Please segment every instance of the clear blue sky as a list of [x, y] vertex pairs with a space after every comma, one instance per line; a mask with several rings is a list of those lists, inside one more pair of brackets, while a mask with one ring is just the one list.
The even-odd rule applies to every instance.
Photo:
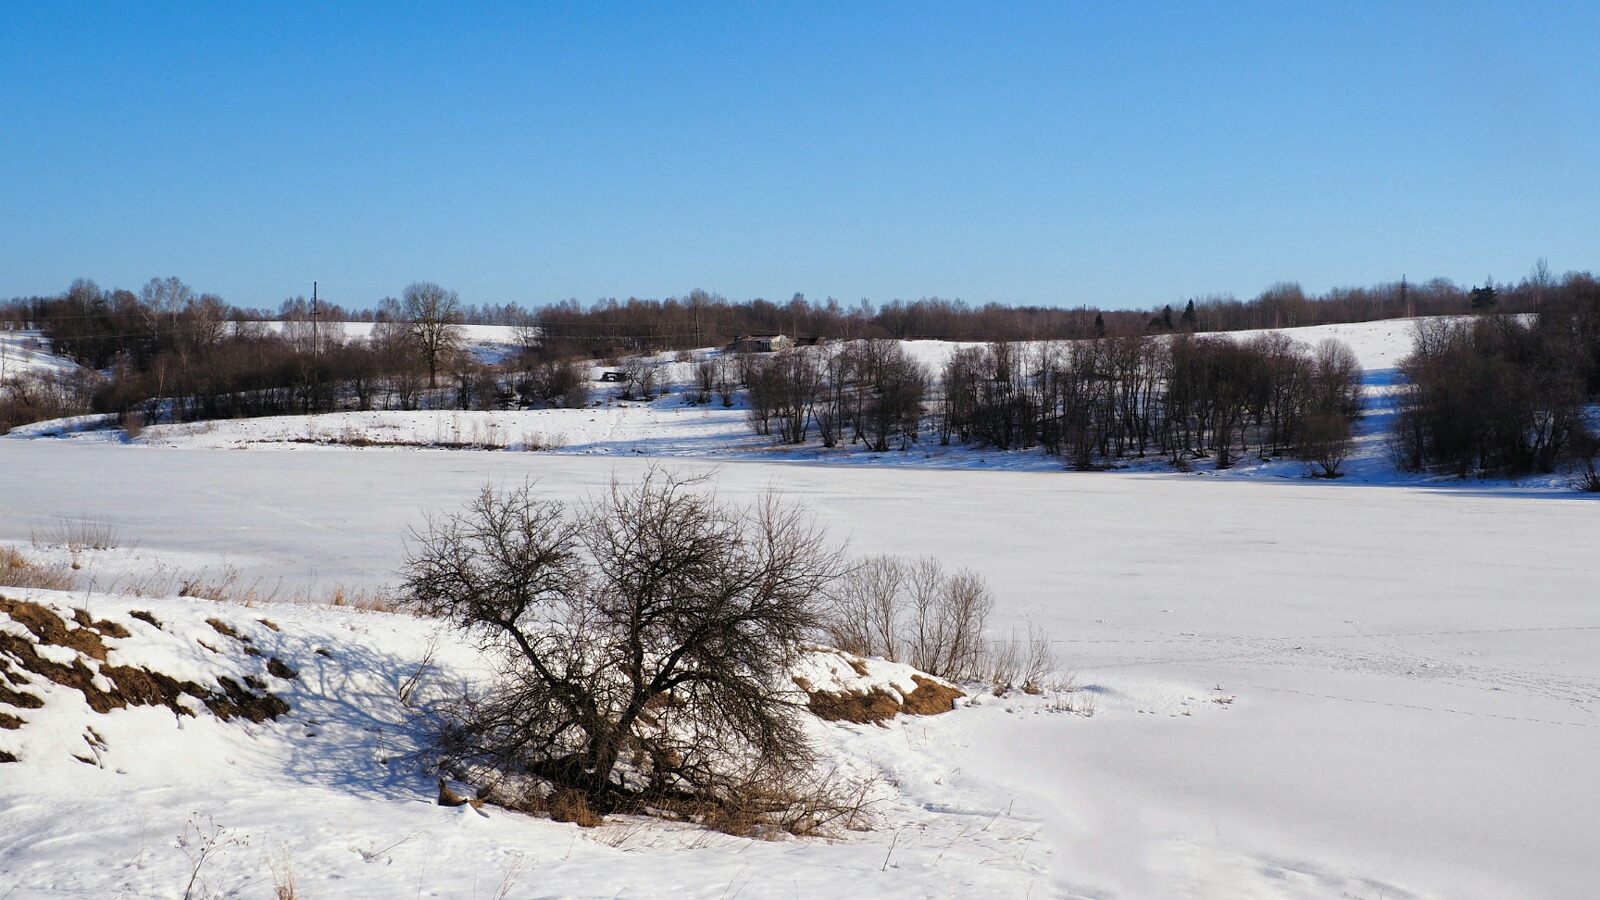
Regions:
[[1299, 280], [1308, 290], [1425, 276], [1516, 281], [1542, 256], [1555, 271], [1600, 268], [1600, 5], [1511, 3], [1025, 4], [1021, 3], [477, 4], [84, 4], [11, 0], [0, 13], [0, 297], [62, 291], [75, 276], [129, 288], [168, 274], [244, 306], [274, 306], [318, 280], [329, 300], [362, 307], [416, 279], [441, 282], [473, 304], [670, 296], [701, 287], [735, 299], [959, 297], [971, 302], [1145, 306], [1218, 291], [1249, 298], [1275, 280]]

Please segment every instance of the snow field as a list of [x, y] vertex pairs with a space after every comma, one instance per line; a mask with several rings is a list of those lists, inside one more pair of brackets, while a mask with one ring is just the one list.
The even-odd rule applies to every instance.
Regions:
[[[399, 733], [380, 699], [394, 682], [347, 658], [325, 684], [329, 697], [346, 689], [376, 709], [306, 698], [335, 747], [253, 726], [204, 738], [207, 761], [130, 781], [67, 760], [73, 783], [0, 776], [0, 836], [0, 869], [0, 889], [48, 874], [67, 889], [116, 894], [136, 858], [157, 869], [130, 896], [173, 896], [172, 876], [189, 874], [172, 842], [195, 810], [253, 842], [229, 856], [263, 888], [263, 845], [287, 842], [307, 896], [493, 896], [508, 870], [523, 867], [509, 896], [1582, 897], [1593, 891], [1594, 822], [1600, 822], [1600, 609], [1596, 605], [1600, 507], [1553, 480], [1445, 483], [1395, 475], [1383, 454], [1384, 403], [1396, 360], [1410, 349], [1409, 324], [1389, 322], [1286, 330], [1308, 344], [1328, 335], [1349, 340], [1366, 367], [1370, 406], [1345, 480], [1306, 482], [1301, 463], [1270, 462], [1221, 473], [1068, 473], [1044, 456], [930, 447], [886, 455], [778, 450], [749, 434], [741, 410], [683, 406], [678, 398], [573, 411], [402, 414], [186, 425], [128, 445], [91, 431], [68, 440], [0, 440], [0, 539], [27, 547], [31, 531], [80, 515], [115, 523], [125, 546], [79, 559], [93, 585], [120, 590], [146, 570], [215, 572], [292, 591], [393, 585], [406, 531], [427, 513], [455, 509], [482, 486], [536, 482], [541, 494], [575, 499], [655, 463], [708, 475], [723, 497], [746, 500], [771, 487], [807, 506], [852, 552], [930, 555], [985, 576], [999, 600], [994, 629], [1043, 627], [1095, 715], [1063, 714], [1049, 699], [976, 697], [952, 714], [874, 726], [829, 726], [839, 759], [880, 772], [888, 789], [879, 830], [837, 842], [750, 843], [681, 827], [625, 819], [589, 833], [541, 820], [437, 809], [428, 782], [385, 776], [370, 758]], [[428, 639], [404, 618], [290, 607], [268, 613], [298, 640], [360, 646], [378, 669], [415, 667]], [[440, 452], [276, 442], [362, 430], [419, 437], [491, 431], [562, 436], [543, 452]], [[950, 345], [911, 346], [931, 362]], [[161, 757], [187, 759], [181, 743]]]
[[[942, 895], [955, 859], [976, 866], [957, 881], [966, 893], [1012, 896], [1026, 876], [1047, 896], [1580, 896], [1591, 877], [1588, 822], [1600, 821], [1600, 786], [1589, 775], [1600, 741], [1600, 622], [1595, 609], [1597, 506], [1583, 498], [1505, 486], [1421, 488], [1117, 473], [951, 471], [683, 460], [674, 468], [709, 474], [721, 496], [745, 500], [772, 486], [803, 503], [854, 552], [930, 555], [983, 574], [997, 594], [996, 630], [1035, 624], [1054, 636], [1058, 655], [1096, 705], [1093, 717], [1047, 714], [1049, 703], [983, 701], [936, 719], [846, 729], [848, 753], [884, 768], [901, 798], [885, 829], [836, 846], [744, 851], [784, 854], [752, 868], [763, 874], [740, 896], [786, 896], [781, 873], [846, 897], [895, 892], [862, 874], [881, 864], [896, 833], [928, 843], [924, 865], [954, 840], [930, 881], [909, 881], [904, 895]], [[228, 557], [243, 578], [276, 577], [287, 583], [371, 587], [393, 582], [407, 528], [429, 511], [456, 508], [482, 486], [536, 479], [539, 492], [571, 499], [642, 472], [651, 460], [522, 453], [140, 451], [113, 445], [0, 441], [3, 471], [31, 473], [0, 491], [0, 538], [25, 543], [31, 526], [82, 513], [115, 522], [142, 555], [172, 551]], [[1008, 846], [1030, 877], [966, 856], [963, 829], [1001, 809], [1037, 832]], [[673, 848], [699, 839], [641, 827], [651, 864], [614, 873], [640, 897], [672, 893], [640, 873], [680, 863]], [[744, 861], [712, 853], [685, 864], [683, 877], [722, 892]], [[494, 842], [449, 858], [457, 871], [476, 871], [505, 846]], [[281, 802], [361, 807], [367, 788], [322, 785], [340, 797]], [[393, 811], [429, 799], [421, 791], [356, 820], [377, 832]], [[74, 797], [53, 795], [51, 802], [90, 814]], [[386, 650], [418, 640], [383, 636]], [[840, 880], [807, 881], [829, 866]]]
[[[982, 805], [988, 800], [917, 758], [916, 746], [931, 739], [896, 721], [885, 726], [813, 723], [817, 741], [851, 775], [883, 778], [871, 793], [874, 817], [895, 829], [836, 840], [752, 841], [651, 819], [619, 815], [592, 831], [497, 809], [445, 808], [433, 804], [433, 781], [414, 762], [419, 739], [399, 689], [420, 671], [415, 704], [487, 675], [491, 667], [471, 649], [439, 635], [439, 624], [395, 615], [295, 607], [248, 608], [190, 600], [128, 600], [100, 595], [29, 591], [20, 598], [65, 609], [77, 607], [129, 627], [133, 638], [115, 641], [107, 665], [139, 665], [204, 683], [220, 671], [243, 678], [255, 657], [204, 649], [230, 643], [205, 620], [219, 616], [265, 654], [295, 661], [299, 677], [273, 680], [273, 690], [292, 704], [290, 714], [259, 724], [176, 717], [165, 708], [130, 708], [96, 716], [71, 689], [34, 685], [49, 701], [20, 731], [0, 733], [0, 742], [23, 758], [0, 772], [27, 774], [0, 782], [0, 883], [17, 896], [112, 893], [142, 897], [177, 896], [193, 870], [196, 841], [209, 835], [218, 847], [201, 872], [207, 896], [266, 894], [275, 864], [289, 863], [307, 897], [439, 896], [574, 896], [723, 897], [734, 891], [781, 896], [867, 891], [874, 896], [918, 897], [935, 892], [1004, 896], [1044, 887], [1048, 851], [1038, 845], [1036, 824]], [[805, 669], [820, 688], [861, 686], [829, 678], [825, 661]], [[886, 683], [909, 682], [903, 667], [874, 662]], [[80, 761], [89, 727], [97, 737], [97, 766]], [[128, 616], [132, 608], [151, 613], [162, 628]]]

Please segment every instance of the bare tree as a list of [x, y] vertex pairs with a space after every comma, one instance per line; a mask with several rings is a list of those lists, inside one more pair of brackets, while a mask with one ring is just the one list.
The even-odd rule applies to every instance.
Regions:
[[416, 282], [406, 287], [402, 293], [402, 305], [404, 320], [409, 323], [411, 336], [426, 361], [430, 388], [437, 388], [437, 373], [441, 361], [461, 345], [460, 302], [456, 293], [430, 282]]
[[488, 764], [503, 772], [534, 775], [580, 796], [597, 812], [686, 802], [748, 807], [752, 771], [792, 775], [809, 769], [813, 754], [796, 718], [798, 708], [781, 699], [793, 653], [819, 622], [817, 600], [842, 569], [839, 555], [801, 512], [769, 495], [745, 508], [719, 502], [696, 480], [653, 471], [637, 484], [613, 483], [607, 492], [576, 508], [537, 496], [529, 486], [500, 493], [486, 488], [463, 512], [431, 521], [415, 541], [404, 567], [408, 596], [422, 611], [447, 618], [504, 660], [503, 673], [490, 692], [466, 705], [447, 728], [442, 746], [457, 760]]

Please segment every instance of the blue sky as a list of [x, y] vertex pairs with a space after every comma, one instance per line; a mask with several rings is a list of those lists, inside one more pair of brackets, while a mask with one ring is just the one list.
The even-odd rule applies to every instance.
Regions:
[[132, 4], [17, 3], [0, 15], [0, 296], [61, 292], [77, 276], [128, 288], [167, 274], [244, 306], [273, 306], [319, 281], [326, 298], [363, 307], [417, 279], [441, 282], [472, 304], [671, 296], [699, 287], [733, 298], [947, 299], [1140, 308], [1221, 291], [1248, 298], [1276, 280], [1299, 280], [1308, 290], [1441, 275], [1466, 283], [1520, 279], [1541, 256], [1557, 271], [1600, 268], [1600, 11], [1592, 4], [980, 4]]

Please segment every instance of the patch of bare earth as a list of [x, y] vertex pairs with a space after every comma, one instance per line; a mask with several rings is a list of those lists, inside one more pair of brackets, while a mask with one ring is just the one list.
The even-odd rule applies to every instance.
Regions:
[[819, 718], [828, 721], [844, 721], [860, 724], [885, 722], [900, 714], [931, 715], [947, 712], [954, 708], [954, 701], [965, 695], [959, 688], [926, 675], [916, 674], [911, 676], [916, 688], [903, 692], [884, 686], [874, 686], [866, 690], [832, 691], [814, 689], [805, 679], [796, 676], [795, 683], [808, 695], [807, 708]]
[[[186, 695], [198, 701], [221, 720], [241, 718], [258, 723], [288, 713], [289, 703], [265, 690], [265, 683], [247, 676], [248, 685], [221, 674], [212, 688], [142, 667], [107, 665], [109, 642], [132, 637], [126, 626], [106, 619], [94, 620], [85, 609], [73, 609], [69, 618], [45, 605], [0, 596], [0, 616], [23, 627], [29, 635], [0, 631], [0, 706], [10, 707], [23, 715], [0, 709], [0, 728], [15, 730], [26, 725], [26, 711], [43, 707], [45, 699], [28, 689], [38, 679], [79, 691], [92, 711], [102, 714], [129, 707], [162, 706], [181, 716], [194, 716], [194, 712], [179, 699]], [[39, 652], [41, 647], [64, 648], [75, 652], [69, 663], [58, 662]], [[294, 671], [274, 658], [273, 676], [288, 677]], [[0, 761], [17, 761], [13, 754], [0, 752]], [[153, 625], [155, 620], [147, 614], [132, 616]], [[236, 633], [230, 634], [251, 650], [246, 639]]]

